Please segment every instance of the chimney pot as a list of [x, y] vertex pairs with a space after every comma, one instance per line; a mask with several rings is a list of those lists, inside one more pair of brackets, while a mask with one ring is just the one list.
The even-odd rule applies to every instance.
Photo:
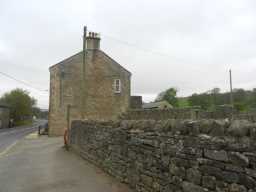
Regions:
[[93, 32], [89, 32], [89, 36], [87, 37], [86, 38], [86, 49], [95, 49], [93, 50], [97, 49], [100, 49], [100, 37], [98, 33]]

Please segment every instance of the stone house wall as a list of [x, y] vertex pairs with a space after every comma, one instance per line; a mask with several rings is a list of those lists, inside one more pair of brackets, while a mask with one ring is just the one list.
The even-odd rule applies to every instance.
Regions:
[[170, 119], [168, 120], [126, 120], [115, 122], [73, 121], [70, 138], [71, 147], [84, 158], [94, 163], [110, 174], [122, 181], [128, 184], [138, 192], [202, 192], [206, 191], [227, 192], [254, 192], [256, 188], [256, 124], [248, 121], [208, 120], [178, 120]]
[[[121, 113], [123, 113], [129, 108], [130, 98], [130, 78], [131, 74], [113, 60], [102, 51], [97, 49], [87, 50], [86, 57], [86, 61], [85, 78], [83, 78], [83, 72], [82, 68], [83, 64], [83, 51], [73, 56], [50, 68], [50, 96], [49, 119], [49, 135], [63, 135], [65, 128], [67, 128], [67, 105], [71, 105], [72, 109], [70, 113], [70, 120], [77, 119], [110, 120], [117, 119]], [[121, 93], [115, 93], [113, 90], [113, 84], [115, 79], [121, 79]], [[83, 86], [85, 86], [85, 91], [83, 91]]]
[[49, 117], [49, 135], [53, 136], [54, 135], [63, 135], [65, 128], [67, 128], [67, 105], [70, 104], [75, 107], [76, 105], [76, 110], [71, 114], [73, 119], [79, 119], [80, 115], [80, 108], [77, 108], [77, 106], [81, 106], [81, 90], [81, 67], [82, 52], [69, 58], [61, 63], [60, 65], [56, 65], [50, 68], [50, 84]]
[[142, 100], [142, 96], [131, 96], [130, 99], [130, 107], [128, 108], [133, 109], [142, 109], [142, 102], [143, 104]]
[[[85, 107], [86, 119], [103, 120], [118, 119], [119, 115], [125, 112], [129, 108], [130, 100], [130, 73], [123, 68], [103, 52], [99, 50], [88, 51], [87, 57], [87, 61], [86, 80], [86, 95]], [[121, 79], [121, 93], [115, 93], [113, 87], [115, 79]]]

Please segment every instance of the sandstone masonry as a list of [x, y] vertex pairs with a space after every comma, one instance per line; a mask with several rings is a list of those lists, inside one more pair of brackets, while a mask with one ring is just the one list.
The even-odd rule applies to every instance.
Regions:
[[76, 151], [84, 158], [96, 164], [110, 174], [133, 187], [137, 192], [199, 192], [209, 191], [224, 192], [256, 192], [256, 124], [245, 120], [236, 120], [232, 122], [228, 120], [219, 120], [205, 119], [193, 121], [189, 120], [168, 119], [166, 120], [125, 120], [113, 122], [77, 121], [73, 121], [70, 138], [72, 148]]
[[84, 38], [85, 51], [82, 51], [64, 60], [57, 64], [50, 67], [50, 90], [49, 123], [49, 135], [53, 136], [58, 135], [63, 135], [65, 129], [68, 128], [68, 123], [75, 119], [98, 120], [113, 120], [118, 118], [120, 114], [124, 113], [128, 109], [130, 102], [130, 81], [131, 73], [124, 68], [100, 49], [100, 37], [94, 33], [88, 33], [90, 34]]

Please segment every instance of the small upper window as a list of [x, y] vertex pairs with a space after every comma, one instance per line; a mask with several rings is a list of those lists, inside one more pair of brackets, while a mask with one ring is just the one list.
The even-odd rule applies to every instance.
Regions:
[[114, 87], [114, 92], [117, 93], [121, 93], [121, 80], [119, 79], [115, 79], [114, 82], [113, 89]]

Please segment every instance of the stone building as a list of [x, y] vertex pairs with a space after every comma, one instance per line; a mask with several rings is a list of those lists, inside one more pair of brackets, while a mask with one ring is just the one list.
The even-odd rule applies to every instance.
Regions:
[[144, 103], [142, 107], [143, 107], [143, 109], [151, 110], [152, 109], [170, 109], [174, 107], [166, 101], [164, 99], [163, 101], [153, 102], [148, 103]]
[[10, 115], [10, 108], [8, 106], [4, 105], [1, 104], [0, 107], [0, 128], [7, 128], [9, 127]]
[[131, 96], [130, 101], [130, 109], [142, 109], [142, 102], [143, 104], [142, 100], [142, 96]]
[[112, 120], [116, 119], [129, 108], [130, 98], [130, 83], [131, 73], [114, 60], [100, 49], [100, 38], [98, 34], [90, 32], [87, 36], [85, 31], [83, 40], [84, 50], [50, 67], [50, 91], [49, 114], [49, 135], [55, 136], [59, 135], [63, 135], [64, 131], [72, 120], [76, 119], [97, 120]]

